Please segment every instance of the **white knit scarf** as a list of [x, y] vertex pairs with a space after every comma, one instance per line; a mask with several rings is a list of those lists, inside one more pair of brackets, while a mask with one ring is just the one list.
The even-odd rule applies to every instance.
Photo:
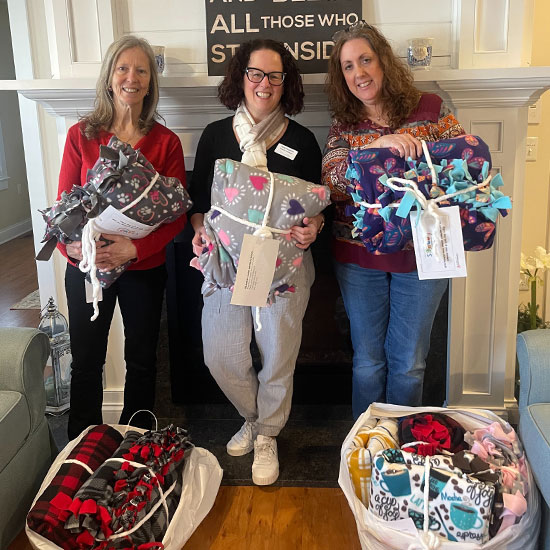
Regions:
[[243, 102], [238, 107], [235, 113], [233, 121], [233, 127], [240, 141], [240, 149], [243, 153], [241, 162], [250, 166], [253, 166], [263, 170], [267, 170], [267, 156], [266, 158], [267, 145], [271, 144], [283, 132], [286, 121], [283, 110], [280, 105], [264, 119], [257, 124]]

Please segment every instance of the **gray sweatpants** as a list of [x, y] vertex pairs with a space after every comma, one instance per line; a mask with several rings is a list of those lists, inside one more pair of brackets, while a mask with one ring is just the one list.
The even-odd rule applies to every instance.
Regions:
[[230, 305], [231, 293], [228, 289], [220, 289], [204, 299], [202, 315], [202, 328], [204, 360], [216, 382], [241, 415], [247, 420], [257, 422], [258, 434], [276, 437], [286, 424], [290, 412], [293, 387], [293, 376], [302, 336], [302, 321], [306, 310], [315, 273], [310, 250], [304, 253], [303, 265], [292, 282], [296, 285], [296, 292], [285, 297], [278, 297], [272, 306], [260, 308], [261, 330], [255, 332], [255, 339], [261, 355], [262, 367], [258, 374], [254, 369], [250, 352], [250, 346], [256, 308]]

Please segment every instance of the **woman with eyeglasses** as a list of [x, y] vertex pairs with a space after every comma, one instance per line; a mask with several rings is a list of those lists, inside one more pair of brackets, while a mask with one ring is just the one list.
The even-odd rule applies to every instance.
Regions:
[[393, 148], [400, 157], [416, 159], [422, 155], [421, 140], [434, 141], [463, 134], [463, 129], [438, 95], [421, 93], [414, 85], [411, 72], [394, 53], [385, 37], [375, 28], [364, 22], [360, 22], [334, 36], [335, 45], [330, 57], [326, 85], [333, 120], [326, 143], [323, 160], [323, 183], [332, 189], [331, 199], [335, 206], [332, 247], [336, 275], [350, 322], [353, 349], [352, 402], [353, 414], [356, 419], [372, 402], [384, 402], [402, 405], [415, 406], [421, 405], [425, 362], [429, 350], [431, 329], [438, 306], [447, 286], [447, 279], [419, 280], [416, 268], [415, 254], [412, 247], [390, 254], [369, 254], [359, 237], [352, 237], [353, 218], [346, 216], [346, 206], [354, 204], [346, 188], [347, 157], [350, 149]]
[[[253, 327], [252, 307], [230, 305], [231, 291], [223, 287], [203, 299], [202, 326], [205, 362], [217, 383], [245, 420], [241, 428], [227, 443], [227, 453], [237, 457], [255, 450], [251, 477], [257, 485], [266, 485], [276, 482], [279, 472], [276, 438], [286, 423], [290, 412], [295, 364], [301, 342], [302, 322], [314, 277], [313, 261], [308, 247], [314, 242], [323, 225], [323, 214], [310, 218], [304, 218], [302, 225], [292, 227], [290, 235], [296, 247], [305, 250], [302, 269], [297, 272], [296, 292], [289, 297], [279, 299], [262, 312], [262, 330], [254, 334], [262, 360], [262, 369], [256, 374], [249, 349]], [[199, 141], [190, 188], [194, 206], [190, 214], [195, 233], [192, 243], [194, 252], [198, 257], [210, 242], [203, 226], [204, 215], [211, 207], [210, 194], [216, 158], [227, 158], [256, 166], [266, 166], [269, 171], [295, 176], [319, 184], [321, 174], [321, 151], [313, 133], [287, 116], [302, 111], [304, 94], [301, 79], [293, 57], [283, 44], [275, 41], [258, 39], [242, 44], [228, 64], [225, 77], [218, 89], [219, 100], [228, 108], [236, 111], [233, 116], [208, 124]]]

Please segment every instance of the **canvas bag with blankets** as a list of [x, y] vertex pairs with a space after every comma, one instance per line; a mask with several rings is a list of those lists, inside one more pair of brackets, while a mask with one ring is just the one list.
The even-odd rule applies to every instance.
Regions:
[[407, 407], [387, 404], [373, 403], [358, 419], [342, 444], [339, 477], [338, 481], [347, 499], [355, 518], [362, 550], [429, 550], [433, 549], [448, 550], [537, 550], [537, 542], [540, 523], [540, 507], [539, 496], [531, 470], [527, 462], [528, 483], [530, 488], [527, 497], [527, 510], [518, 523], [507, 528], [485, 543], [453, 542], [439, 537], [430, 545], [420, 530], [415, 534], [398, 529], [389, 521], [384, 521], [365, 506], [357, 496], [350, 475], [347, 458], [355, 437], [365, 426], [372, 425], [373, 419], [395, 419], [419, 413], [442, 413], [454, 419], [468, 431], [486, 427], [495, 422], [504, 423], [498, 416], [490, 411], [478, 409], [450, 409], [435, 407]]
[[[184, 545], [211, 509], [217, 496], [223, 473], [216, 458], [208, 451], [202, 448], [194, 447], [185, 464], [182, 474], [182, 491], [179, 504], [161, 542], [164, 550], [180, 550]], [[51, 483], [60, 467], [74, 448], [91, 428], [85, 430], [62, 450], [50, 468], [31, 506], [31, 510], [40, 496]], [[31, 529], [26, 524], [25, 531], [31, 545], [35, 550], [64, 550], [59, 546]], [[143, 433], [147, 430], [123, 425], [110, 425], [123, 435], [128, 430]]]

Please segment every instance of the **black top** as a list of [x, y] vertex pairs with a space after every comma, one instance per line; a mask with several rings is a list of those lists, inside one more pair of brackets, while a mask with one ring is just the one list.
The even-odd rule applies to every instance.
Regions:
[[[242, 155], [232, 127], [233, 116], [209, 124], [204, 130], [198, 143], [192, 177], [190, 182], [189, 189], [194, 205], [188, 215], [207, 212], [211, 205], [211, 189], [215, 160], [222, 158], [228, 158], [240, 162]], [[313, 132], [289, 118], [289, 124], [281, 139], [267, 150], [267, 161], [268, 169], [272, 172], [298, 177], [316, 184], [320, 184], [321, 178], [321, 151]], [[274, 151], [279, 143], [297, 151], [296, 157], [292, 160]]]

